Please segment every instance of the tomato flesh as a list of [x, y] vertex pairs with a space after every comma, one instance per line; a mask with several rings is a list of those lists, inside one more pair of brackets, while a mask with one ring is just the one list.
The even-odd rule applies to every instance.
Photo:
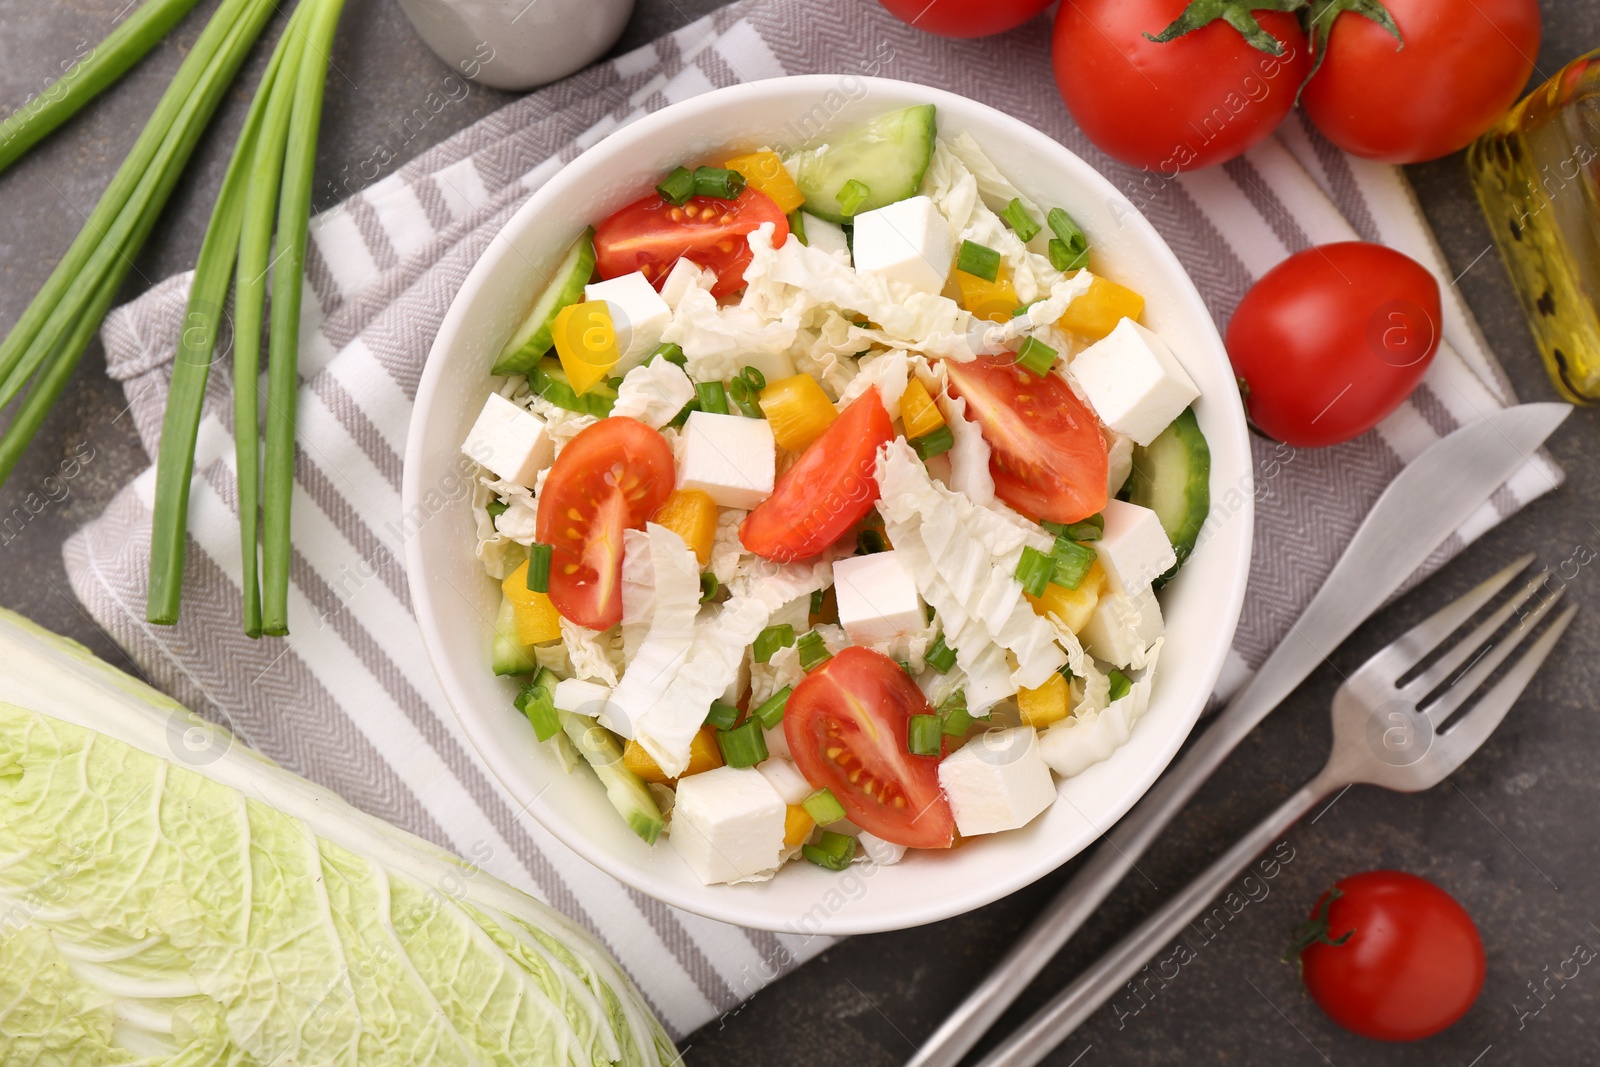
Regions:
[[1144, 34], [1158, 34], [1184, 11], [1190, 0], [1062, 0], [1053, 32], [1053, 63], [1059, 91], [1078, 125], [1095, 145], [1114, 158], [1151, 172], [1136, 178], [1146, 201], [1172, 175], [1232, 159], [1266, 138], [1286, 116], [1310, 67], [1309, 50], [1295, 14], [1281, 11], [1253, 10], [1262, 28], [1283, 45], [1283, 55], [1275, 57], [1251, 47], [1238, 30], [1220, 20], [1163, 44], [1150, 40]]
[[952, 38], [976, 38], [1002, 33], [1020, 26], [1036, 17], [1048, 7], [1052, 0], [880, 0], [884, 7], [907, 24], [929, 33]]
[[773, 494], [754, 509], [740, 526], [740, 540], [748, 550], [771, 561], [788, 562], [814, 557], [835, 542], [870, 511], [880, 495], [875, 478], [877, 449], [894, 438], [893, 426], [875, 385], [851, 403], [815, 441], [805, 448], [797, 462], [778, 479]]
[[783, 721], [786, 738], [799, 770], [814, 787], [830, 789], [854, 823], [884, 840], [914, 848], [948, 848], [954, 840], [954, 816], [940, 788], [937, 771], [939, 757], [911, 755], [906, 748], [910, 716], [933, 713], [924, 695], [893, 659], [873, 650], [854, 646], [844, 649], [808, 675], [790, 694]]
[[1246, 293], [1229, 323], [1225, 343], [1235, 372], [1243, 384], [1247, 411], [1258, 428], [1275, 439], [1297, 447], [1320, 447], [1348, 441], [1372, 429], [1407, 398], [1426, 372], [1440, 341], [1442, 317], [1439, 285], [1431, 273], [1414, 260], [1386, 246], [1357, 242], [1345, 242], [1315, 247], [1293, 255], [1268, 272]]
[[789, 234], [786, 216], [768, 196], [749, 186], [733, 201], [707, 197], [694, 197], [681, 206], [672, 205], [654, 192], [612, 214], [595, 228], [596, 265], [601, 278], [608, 279], [640, 271], [658, 290], [679, 258], [686, 258], [717, 275], [711, 293], [721, 297], [744, 287], [744, 273], [753, 258], [746, 236], [764, 223], [774, 224], [773, 247], [782, 246]]
[[1342, 1026], [1366, 1037], [1390, 1041], [1413, 1041], [1436, 1034], [1458, 1021], [1474, 1004], [1485, 980], [1486, 960], [1481, 938], [1471, 917], [1449, 893], [1423, 878], [1397, 871], [1371, 871], [1340, 880], [1335, 886], [1340, 895], [1330, 901], [1326, 894], [1317, 907], [1325, 908], [1329, 941], [1351, 934], [1343, 944], [1313, 943], [1301, 952], [1302, 977], [1309, 993], [1326, 1014]]
[[551, 601], [563, 617], [589, 629], [604, 630], [622, 620], [621, 579], [624, 530], [642, 528], [674, 489], [675, 465], [671, 446], [661, 434], [633, 418], [606, 418], [582, 430], [562, 449], [548, 475], [538, 500], [535, 532], [539, 541], [553, 546], [548, 588]]
[[1105, 442], [1095, 417], [1059, 375], [1051, 373], [1041, 378], [1014, 364], [1014, 355], [984, 356], [967, 363], [946, 362], [951, 393], [967, 401], [967, 415], [976, 421], [991, 450], [990, 468], [998, 497], [1020, 513], [1037, 521], [1074, 523], [1105, 509], [1109, 466]]

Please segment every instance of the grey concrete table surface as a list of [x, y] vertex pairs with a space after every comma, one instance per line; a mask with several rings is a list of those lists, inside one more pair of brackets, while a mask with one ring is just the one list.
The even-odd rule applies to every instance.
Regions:
[[[1551, 447], [1569, 475], [1566, 486], [1487, 535], [1441, 575], [1367, 624], [1236, 754], [1130, 880], [1000, 1025], [1013, 1025], [1318, 768], [1328, 742], [1327, 703], [1342, 674], [1409, 624], [1519, 553], [1531, 550], [1568, 577], [1569, 595], [1590, 607], [1495, 738], [1454, 779], [1419, 797], [1357, 788], [1286, 840], [1293, 860], [1171, 981], [1144, 1000], [1125, 990], [1050, 1059], [1056, 1064], [1319, 1064], [1403, 1065], [1582, 1064], [1600, 1060], [1592, 1027], [1600, 1013], [1600, 962], [1572, 963], [1577, 946], [1600, 946], [1600, 849], [1596, 849], [1600, 746], [1600, 610], [1600, 579], [1585, 565], [1600, 545], [1600, 471], [1592, 461], [1597, 415], [1579, 411]], [[848, 940], [691, 1037], [688, 1059], [700, 1064], [900, 1064], [999, 954], [1073, 865], [1031, 888], [969, 915], [930, 927]], [[1463, 902], [1479, 924], [1489, 956], [1488, 983], [1473, 1010], [1449, 1032], [1412, 1047], [1372, 1043], [1338, 1029], [1304, 996], [1292, 967], [1277, 962], [1291, 930], [1324, 887], [1341, 876], [1382, 866], [1409, 870], [1436, 880]], [[147, 462], [96, 347], [0, 497], [0, 516], [12, 516], [66, 458], [91, 456], [50, 506], [0, 534], [0, 601], [130, 667], [74, 601], [61, 564], [61, 544]], [[74, 235], [214, 4], [208, 1], [127, 80], [0, 179], [0, 329], [9, 329]], [[359, 90], [330, 93], [321, 149], [323, 163], [350, 156], [350, 146], [391, 141], [387, 119], [396, 102], [421, 97], [447, 76], [390, 0], [349, 0], [334, 60]], [[1409, 170], [1458, 282], [1524, 400], [1553, 398], [1457, 156]], [[126, 0], [0, 0], [0, 107], [8, 110], [42, 85], [80, 45], [101, 38]], [[130, 279], [124, 299], [193, 264], [210, 206], [249, 97], [236, 87]], [[1600, 40], [1600, 0], [1543, 0], [1547, 28], [1538, 68], [1546, 75]], [[719, 0], [643, 0], [618, 49], [635, 47], [716, 7]], [[403, 146], [407, 159], [511, 99], [476, 87]], [[242, 84], [253, 85], [263, 62], [257, 55]]]

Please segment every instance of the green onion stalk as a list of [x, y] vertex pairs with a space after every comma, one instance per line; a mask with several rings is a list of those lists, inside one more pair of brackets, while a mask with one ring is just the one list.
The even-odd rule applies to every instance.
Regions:
[[[234, 418], [243, 587], [243, 628], [251, 636], [288, 633], [289, 514], [292, 495], [300, 313], [315, 152], [331, 48], [344, 0], [302, 0], [278, 43], [241, 134], [197, 264], [163, 426], [158, 471], [147, 618], [160, 625], [178, 620], [186, 542], [188, 497], [206, 387], [230, 282], [234, 292]], [[263, 325], [269, 325], [265, 460], [262, 456], [258, 383]], [[269, 271], [274, 295], [269, 314], [266, 298]]]

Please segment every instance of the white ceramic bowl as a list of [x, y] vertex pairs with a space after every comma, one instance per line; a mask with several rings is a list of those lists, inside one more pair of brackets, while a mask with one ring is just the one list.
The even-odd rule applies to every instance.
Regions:
[[903, 105], [935, 103], [942, 135], [970, 132], [1018, 187], [1038, 202], [1065, 207], [1091, 239], [1098, 270], [1141, 291], [1148, 300], [1143, 322], [1169, 341], [1203, 392], [1195, 410], [1211, 448], [1213, 513], [1198, 550], [1162, 595], [1167, 635], [1149, 710], [1126, 744], [1107, 760], [1059, 785], [1063, 800], [1022, 830], [966, 842], [950, 852], [912, 852], [900, 864], [878, 869], [859, 863], [845, 876], [797, 862], [763, 884], [703, 887], [665, 839], [651, 849], [633, 835], [608, 804], [592, 774], [565, 774], [510, 704], [515, 686], [490, 672], [488, 649], [499, 593], [476, 559], [470, 505], [457, 494], [407, 544], [407, 569], [428, 655], [467, 734], [513, 798], [568, 846], [624, 883], [664, 902], [720, 920], [771, 930], [844, 934], [910, 927], [966, 912], [1027, 885], [1075, 856], [1122, 816], [1156, 779], [1190, 731], [1212, 690], [1232, 640], [1246, 583], [1252, 526], [1248, 441], [1233, 374], [1207, 309], [1171, 250], [1107, 180], [1051, 138], [987, 106], [929, 87], [888, 80], [806, 76], [756, 82], [714, 91], [663, 109], [613, 133], [559, 172], [522, 207], [470, 273], [440, 329], [419, 387], [406, 453], [403, 499], [409, 515], [436, 487], [451, 485], [459, 469], [458, 448], [491, 387], [490, 365], [540, 283], [535, 267], [553, 263], [583, 225], [635, 199], [682, 160], [713, 157], [719, 149], [796, 144], [796, 131], [838, 130]]

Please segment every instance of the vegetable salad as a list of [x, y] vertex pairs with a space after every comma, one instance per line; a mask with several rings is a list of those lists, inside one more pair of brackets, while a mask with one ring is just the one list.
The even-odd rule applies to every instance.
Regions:
[[1209, 454], [1190, 406], [1199, 392], [1168, 344], [1141, 324], [1143, 295], [1093, 272], [1094, 250], [1067, 211], [1023, 196], [968, 135], [940, 136], [932, 105], [895, 111], [796, 152], [762, 149], [685, 163], [576, 238], [498, 357], [499, 381], [462, 448], [483, 467], [476, 496], [479, 558], [504, 589], [491, 652], [495, 672], [522, 680], [515, 706], [570, 770], [589, 764], [621, 817], [645, 841], [667, 845], [707, 884], [769, 879], [791, 859], [833, 869], [1026, 826], [1056, 800], [1056, 780], [1079, 773], [1123, 744], [1146, 709], [1163, 641], [1158, 589], [1193, 547], [1209, 507]]

